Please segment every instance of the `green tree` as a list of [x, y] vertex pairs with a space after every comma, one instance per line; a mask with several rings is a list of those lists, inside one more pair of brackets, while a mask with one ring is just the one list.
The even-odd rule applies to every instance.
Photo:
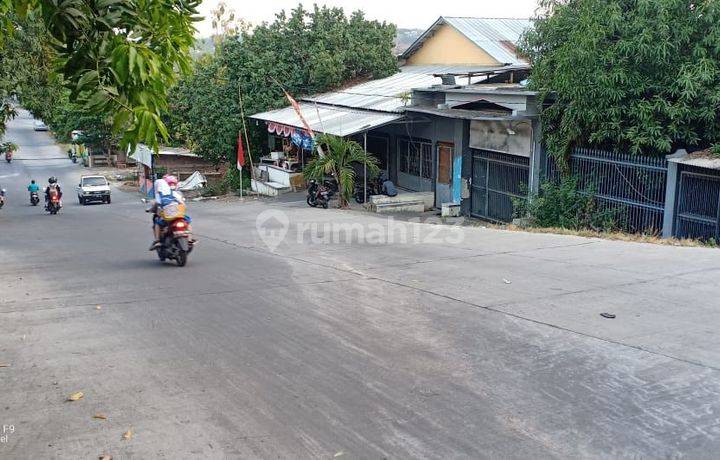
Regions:
[[720, 141], [720, 1], [689, 2], [685, 0], [541, 0], [542, 13], [531, 30], [524, 37], [521, 48], [533, 65], [529, 87], [539, 91], [550, 105], [542, 113], [546, 143], [553, 154], [563, 155], [576, 145], [591, 145], [649, 155], [667, 154], [679, 147], [693, 146], [706, 147]]
[[[194, 41], [194, 21], [198, 20], [196, 8], [201, 0], [44, 0], [0, 0], [0, 20], [4, 23], [0, 31], [0, 47], [5, 47], [22, 28], [21, 23], [30, 13], [40, 17], [53, 53], [51, 62], [58, 66], [71, 100], [82, 102], [85, 109], [95, 113], [112, 114], [114, 129], [123, 132], [122, 143], [133, 147], [140, 141], [156, 147], [161, 137], [167, 137], [167, 131], [160, 117], [167, 106], [167, 90], [177, 79], [179, 73], [189, 71], [189, 51]], [[11, 75], [11, 82], [3, 86], [13, 86]]]
[[[288, 105], [282, 90], [275, 80], [296, 97], [337, 88], [350, 80], [386, 77], [398, 71], [396, 59], [392, 51], [395, 34], [395, 25], [366, 20], [360, 11], [348, 16], [339, 8], [316, 7], [310, 11], [299, 6], [288, 14], [282, 11], [272, 23], [260, 25], [239, 35], [226, 35], [218, 42], [213, 55], [204, 57], [194, 64], [193, 74], [181, 80], [171, 93], [169, 114], [166, 118], [172, 138], [196, 150], [202, 156], [216, 162], [233, 161], [241, 119], [238, 98], [242, 93], [245, 113], [251, 114]], [[249, 123], [252, 149], [265, 143], [268, 136], [262, 127]]]
[[233, 157], [241, 121], [239, 114], [237, 86], [228, 81], [228, 71], [221, 61], [211, 55], [206, 55], [196, 63], [194, 72], [171, 90], [170, 99], [170, 108], [167, 119], [172, 139], [200, 154], [206, 159], [218, 164], [228, 161]]
[[308, 164], [303, 173], [306, 179], [313, 179], [321, 182], [328, 174], [337, 180], [339, 188], [339, 207], [346, 207], [354, 191], [355, 177], [355, 167], [361, 167], [366, 166], [369, 177], [377, 176], [380, 171], [377, 158], [365, 152], [363, 148], [357, 142], [336, 136], [322, 135], [318, 140], [325, 150], [325, 156], [315, 158]]

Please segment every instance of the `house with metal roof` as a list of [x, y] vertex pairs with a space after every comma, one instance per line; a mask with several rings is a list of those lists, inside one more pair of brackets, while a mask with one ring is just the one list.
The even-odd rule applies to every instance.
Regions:
[[[356, 139], [378, 158], [384, 173], [402, 189], [433, 194], [436, 207], [448, 202], [460, 203], [469, 190], [471, 161], [467, 161], [472, 121], [476, 132], [489, 132], [478, 128], [479, 117], [486, 116], [494, 110], [504, 115], [495, 122], [516, 124], [519, 118], [534, 116], [533, 109], [525, 106], [534, 102], [534, 93], [518, 91], [501, 95], [496, 85], [522, 87], [517, 84], [527, 78], [529, 66], [516, 51], [515, 46], [524, 30], [532, 26], [531, 20], [522, 19], [451, 18], [441, 17], [400, 56], [399, 72], [392, 76], [325, 93], [298, 98], [301, 113], [313, 131]], [[252, 119], [266, 124], [270, 133], [270, 147], [280, 151], [277, 145], [297, 131], [304, 131], [304, 124], [293, 107], [287, 107], [253, 115]], [[494, 85], [494, 95], [470, 91], [466, 92], [462, 89]], [[469, 202], [462, 205], [469, 214]], [[529, 152], [523, 152], [527, 160]]]
[[451, 17], [441, 17], [420, 36], [400, 57], [409, 65], [445, 64], [450, 65], [484, 65], [489, 66], [520, 65], [528, 63], [517, 52], [516, 46], [522, 35], [532, 25], [532, 21], [527, 19]]

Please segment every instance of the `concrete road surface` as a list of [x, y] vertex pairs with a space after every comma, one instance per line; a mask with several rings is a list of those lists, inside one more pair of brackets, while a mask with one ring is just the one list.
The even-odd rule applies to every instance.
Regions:
[[[303, 202], [202, 202], [189, 205], [200, 244], [185, 268], [160, 263], [147, 249], [151, 238], [149, 220], [137, 195], [114, 191], [112, 205], [79, 206], [73, 192], [83, 168], [68, 161], [45, 133], [32, 131], [32, 119], [26, 113], [11, 123], [7, 136], [21, 146], [12, 164], [0, 164], [0, 186], [8, 188], [7, 204], [0, 212], [0, 367], [0, 459], [97, 458], [105, 453], [116, 459], [335, 458], [717, 458], [720, 447], [720, 253], [715, 249], [684, 248], [401, 222], [356, 212], [308, 208]], [[65, 207], [57, 217], [30, 206], [25, 188], [31, 177], [44, 183], [49, 175], [57, 175], [65, 189]], [[73, 402], [66, 399], [79, 390], [85, 397]]]

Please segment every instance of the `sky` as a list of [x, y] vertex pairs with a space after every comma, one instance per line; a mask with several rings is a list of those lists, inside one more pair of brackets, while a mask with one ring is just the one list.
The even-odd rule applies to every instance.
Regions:
[[[436, 0], [322, 0], [310, 1], [288, 0], [265, 0], [259, 1], [225, 0], [226, 5], [235, 10], [236, 15], [249, 21], [254, 24], [273, 20], [275, 13], [283, 9], [289, 10], [301, 3], [307, 8], [312, 8], [313, 3], [342, 7], [347, 13], [359, 9], [363, 10], [368, 18], [391, 22], [402, 28], [426, 29], [440, 16], [497, 17], [520, 18], [532, 17], [538, 0], [503, 0], [499, 1], [481, 0], [454, 0], [449, 4]], [[200, 12], [206, 19], [197, 25], [198, 35], [203, 37], [211, 35], [212, 27], [209, 19], [210, 11], [216, 7], [220, 0], [204, 0], [200, 7]]]

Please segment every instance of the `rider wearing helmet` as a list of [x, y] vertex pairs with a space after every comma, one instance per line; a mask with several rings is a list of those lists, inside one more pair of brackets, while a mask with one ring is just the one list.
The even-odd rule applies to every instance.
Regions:
[[51, 188], [57, 190], [59, 201], [62, 206], [62, 191], [60, 186], [55, 176], [51, 176], [48, 180], [48, 185], [45, 190], [45, 200], [46, 206], [49, 201], [50, 197], [50, 192]]
[[[161, 229], [168, 224], [159, 214], [162, 208], [173, 202], [181, 203], [185, 202], [183, 195], [177, 188], [178, 184], [178, 179], [172, 175], [165, 175], [163, 178], [156, 180], [154, 184], [155, 200], [154, 208], [153, 226], [154, 240], [149, 250], [155, 250], [160, 244], [160, 239]], [[191, 218], [186, 214], [184, 218], [188, 223], [188, 231], [191, 232], [190, 226]]]

